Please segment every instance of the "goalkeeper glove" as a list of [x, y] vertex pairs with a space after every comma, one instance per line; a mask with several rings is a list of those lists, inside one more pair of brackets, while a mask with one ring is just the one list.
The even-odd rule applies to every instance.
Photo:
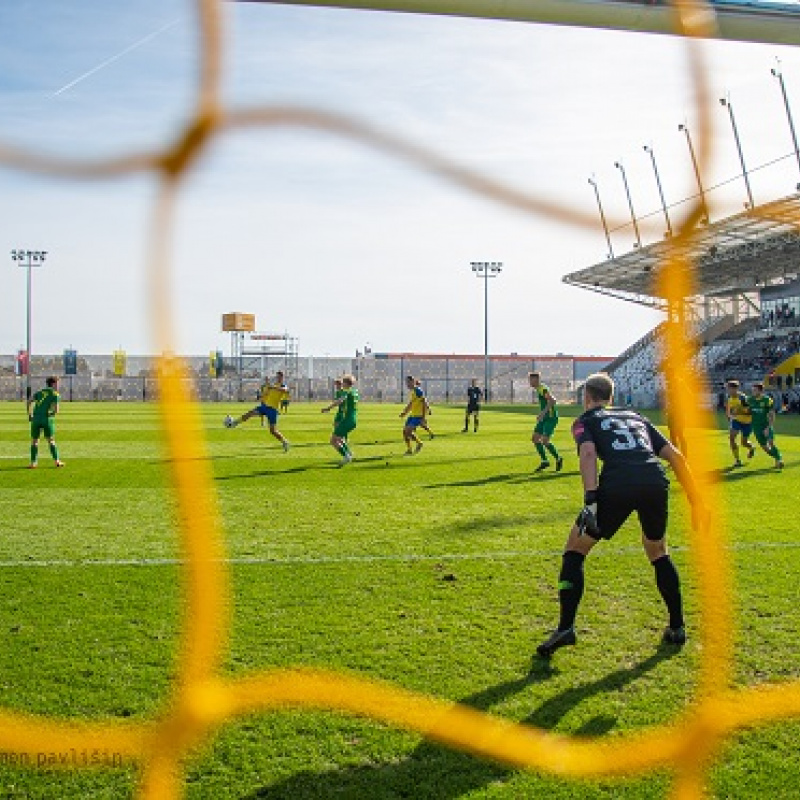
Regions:
[[581, 536], [587, 534], [595, 538], [599, 537], [600, 533], [597, 521], [597, 490], [586, 490], [584, 497], [584, 506], [579, 513], [575, 523], [578, 529], [578, 535]]

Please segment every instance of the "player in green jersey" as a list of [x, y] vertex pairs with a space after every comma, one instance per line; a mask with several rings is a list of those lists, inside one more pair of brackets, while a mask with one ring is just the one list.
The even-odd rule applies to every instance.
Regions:
[[342, 400], [345, 394], [343, 387], [342, 379], [338, 378], [333, 380], [334, 390], [334, 401], [328, 406], [320, 410], [325, 413], [336, 407], [336, 413], [333, 422], [334, 430], [342, 420], [344, 414]]
[[339, 384], [334, 401], [328, 406], [322, 409], [323, 414], [337, 406], [337, 411], [334, 421], [334, 428], [329, 442], [342, 457], [341, 467], [353, 461], [353, 455], [348, 442], [348, 436], [357, 427], [357, 410], [359, 399], [358, 391], [355, 387], [355, 378], [351, 375], [344, 375], [341, 381], [334, 381], [335, 388]]
[[762, 449], [775, 460], [775, 469], [782, 469], [784, 465], [780, 452], [774, 444], [774, 430], [775, 410], [773, 397], [764, 393], [764, 383], [757, 382], [752, 385], [752, 394], [745, 399], [752, 416], [752, 430], [755, 437]]
[[46, 388], [36, 392], [27, 404], [27, 411], [30, 424], [31, 435], [30, 458], [30, 468], [36, 468], [38, 464], [39, 439], [42, 434], [47, 437], [51, 454], [57, 468], [65, 465], [60, 459], [55, 439], [55, 416], [58, 412], [60, 396], [57, 390], [58, 384], [58, 377], [47, 377], [46, 382]]
[[563, 467], [563, 459], [550, 440], [557, 426], [559, 417], [557, 407], [557, 402], [547, 386], [541, 383], [540, 372], [529, 372], [529, 384], [535, 391], [540, 407], [540, 412], [537, 416], [537, 422], [532, 435], [532, 440], [541, 459], [541, 463], [535, 471], [539, 472], [548, 468], [550, 464], [547, 455], [547, 451], [554, 456], [557, 473]]

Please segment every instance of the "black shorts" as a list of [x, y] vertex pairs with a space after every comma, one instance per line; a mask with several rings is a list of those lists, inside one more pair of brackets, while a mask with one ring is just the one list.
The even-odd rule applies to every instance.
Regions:
[[466, 411], [467, 414], [474, 413], [479, 413], [480, 409], [480, 405], [474, 404], [476, 405], [470, 404], [468, 404]]
[[597, 503], [597, 522], [599, 530], [598, 538], [610, 540], [632, 513], [636, 510], [644, 537], [652, 541], [661, 541], [666, 534], [668, 517], [668, 486], [627, 486], [614, 489], [599, 488]]

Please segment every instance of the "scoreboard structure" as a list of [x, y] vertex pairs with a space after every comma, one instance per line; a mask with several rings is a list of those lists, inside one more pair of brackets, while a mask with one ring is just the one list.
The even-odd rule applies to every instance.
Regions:
[[296, 370], [296, 364], [298, 357], [298, 339], [285, 332], [260, 332], [256, 330], [256, 314], [236, 312], [222, 314], [222, 331], [231, 333], [231, 359], [241, 380], [245, 372], [256, 373], [262, 377], [274, 369], [281, 368], [287, 375]]

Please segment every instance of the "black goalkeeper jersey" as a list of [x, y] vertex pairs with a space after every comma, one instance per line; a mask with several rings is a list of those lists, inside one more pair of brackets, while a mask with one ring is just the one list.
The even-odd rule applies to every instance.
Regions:
[[667, 486], [669, 482], [657, 454], [670, 442], [644, 417], [632, 410], [607, 407], [596, 407], [585, 412], [573, 423], [572, 432], [578, 449], [583, 442], [593, 442], [602, 465], [598, 484], [605, 488], [621, 488], [627, 486]]
[[476, 386], [469, 386], [467, 389], [468, 401], [468, 405], [472, 407], [479, 406], [482, 395], [482, 391], [480, 387]]

